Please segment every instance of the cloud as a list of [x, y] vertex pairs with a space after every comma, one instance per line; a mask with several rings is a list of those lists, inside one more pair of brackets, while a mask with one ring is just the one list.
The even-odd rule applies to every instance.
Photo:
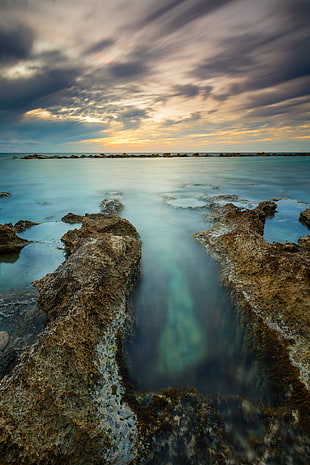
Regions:
[[170, 33], [183, 27], [191, 22], [220, 8], [236, 0], [173, 0], [169, 2], [160, 2], [160, 6], [156, 8], [143, 19], [144, 26], [156, 21], [162, 21], [161, 29], [166, 33]]
[[0, 106], [2, 110], [12, 111], [18, 113], [24, 112], [39, 106], [39, 101], [45, 97], [67, 88], [71, 86], [75, 80], [76, 74], [74, 70], [57, 70], [41, 70], [33, 75], [34, 76], [11, 79], [0, 78]]
[[110, 39], [104, 39], [97, 42], [95, 43], [86, 48], [86, 49], [84, 52], [85, 55], [90, 54], [101, 52], [103, 50], [110, 47], [114, 44], [114, 40]]
[[166, 119], [162, 125], [163, 127], [167, 127], [182, 124], [186, 124], [190, 123], [195, 122], [201, 119], [201, 113], [199, 112], [193, 112], [189, 117], [183, 118], [177, 119], [179, 120]]
[[112, 78], [119, 79], [135, 79], [142, 76], [146, 74], [148, 70], [147, 66], [142, 63], [135, 61], [137, 62], [125, 62], [117, 63], [110, 65], [108, 69]]
[[24, 59], [28, 57], [31, 53], [32, 48], [34, 40], [34, 34], [32, 30], [24, 24], [17, 22], [11, 24], [0, 24], [0, 61], [13, 60]]
[[124, 111], [120, 112], [117, 120], [123, 123], [125, 131], [126, 130], [131, 129], [135, 129], [139, 127], [142, 120], [148, 118], [149, 113], [147, 110], [136, 108], [131, 108]]

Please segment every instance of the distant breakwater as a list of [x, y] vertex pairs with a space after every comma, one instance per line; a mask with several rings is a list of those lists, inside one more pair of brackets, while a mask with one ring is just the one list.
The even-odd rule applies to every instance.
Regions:
[[269, 153], [264, 152], [252, 153], [234, 153], [219, 153], [218, 155], [202, 153], [193, 153], [189, 154], [185, 153], [179, 153], [135, 154], [121, 153], [123, 154], [91, 154], [87, 155], [83, 154], [79, 155], [75, 154], [69, 155], [45, 155], [36, 153], [34, 154], [26, 155], [22, 157], [14, 157], [12, 158], [31, 159], [61, 159], [94, 158], [163, 158], [181, 158], [204, 157], [225, 157], [229, 158], [234, 157], [268, 157], [291, 156], [310, 156], [310, 153]]

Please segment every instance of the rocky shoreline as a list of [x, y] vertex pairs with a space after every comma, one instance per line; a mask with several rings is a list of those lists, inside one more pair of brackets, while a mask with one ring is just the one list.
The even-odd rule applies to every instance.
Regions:
[[[68, 231], [62, 238], [68, 259], [52, 273], [34, 283], [39, 292], [38, 306], [45, 312], [47, 323], [37, 342], [25, 350], [18, 365], [0, 381], [0, 463], [4, 465], [86, 465], [164, 465], [168, 464], [259, 465], [266, 463], [284, 465], [294, 463], [307, 464], [310, 451], [308, 427], [301, 417], [298, 405], [293, 408], [284, 400], [278, 399], [266, 406], [254, 404], [238, 396], [203, 396], [193, 388], [169, 389], [156, 393], [141, 391], [130, 379], [121, 345], [132, 329], [133, 315], [128, 306], [128, 299], [139, 273], [141, 246], [139, 235], [134, 226], [114, 213], [108, 214], [101, 213], [82, 217], [82, 228]], [[258, 235], [263, 227], [263, 217], [274, 210], [273, 203], [266, 203], [247, 216], [255, 218], [253, 229]], [[225, 226], [227, 233], [232, 224], [236, 207], [225, 206], [230, 220]], [[200, 240], [207, 244], [208, 232], [200, 234]], [[307, 240], [300, 245], [307, 255]], [[242, 223], [247, 225], [245, 213]]]
[[[211, 207], [213, 211], [213, 218], [216, 222], [216, 226], [208, 230], [194, 235], [215, 257], [221, 263], [223, 280], [241, 311], [250, 312], [256, 315], [261, 322], [272, 330], [275, 335], [276, 344], [280, 345], [287, 351], [292, 369], [286, 380], [290, 389], [295, 389], [298, 383], [302, 383], [305, 389], [304, 398], [304, 414], [310, 418], [310, 323], [310, 236], [301, 237], [297, 244], [288, 242], [284, 243], [267, 243], [263, 237], [265, 219], [275, 213], [277, 205], [274, 201], [266, 201], [261, 203], [253, 210], [240, 208], [231, 203], [223, 206], [215, 204]], [[299, 391], [303, 389], [299, 386]]]

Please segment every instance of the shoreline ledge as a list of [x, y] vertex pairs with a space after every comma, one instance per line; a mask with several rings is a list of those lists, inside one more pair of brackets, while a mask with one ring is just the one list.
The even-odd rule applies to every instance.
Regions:
[[[287, 383], [287, 389], [293, 389], [292, 397], [297, 403], [297, 394], [304, 390], [304, 414], [310, 416], [310, 235], [301, 237], [297, 244], [289, 242], [283, 243], [268, 243], [263, 239], [265, 219], [273, 215], [277, 206], [274, 201], [263, 201], [255, 209], [243, 209], [230, 203], [223, 206], [214, 203], [211, 207], [215, 224], [213, 228], [194, 234], [195, 238], [211, 253], [220, 264], [224, 283], [230, 292], [241, 314], [251, 315], [268, 327], [275, 336], [268, 356], [274, 357], [280, 346], [288, 356], [287, 364], [291, 364], [291, 371], [285, 366], [285, 357], [278, 361], [283, 384]], [[303, 400], [299, 398], [300, 406], [303, 404]]]
[[195, 388], [185, 387], [181, 389], [169, 388], [156, 393], [141, 390], [131, 381], [122, 348], [123, 343], [132, 333], [134, 317], [128, 305], [128, 299], [138, 277], [141, 253], [141, 244], [138, 232], [131, 223], [115, 214], [107, 215], [96, 214], [83, 216], [81, 229], [70, 230], [62, 237], [68, 259], [53, 272], [33, 283], [39, 292], [38, 306], [45, 312], [48, 322], [35, 344], [25, 349], [18, 364], [0, 382], [0, 465], [150, 465], [172, 463], [255, 465], [269, 462], [278, 465], [296, 463], [308, 465], [307, 458], [310, 454], [309, 433], [300, 421], [298, 413], [278, 399], [269, 402], [266, 406], [235, 395], [201, 395]]

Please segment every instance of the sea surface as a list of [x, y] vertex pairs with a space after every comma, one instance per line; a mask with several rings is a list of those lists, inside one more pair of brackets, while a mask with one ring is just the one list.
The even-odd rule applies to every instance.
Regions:
[[309, 234], [309, 230], [298, 220], [300, 212], [309, 206], [310, 198], [310, 157], [194, 158], [55, 159], [47, 160], [30, 160], [12, 159], [16, 154], [1, 154], [0, 159], [0, 191], [12, 193], [7, 197], [0, 197], [0, 223], [14, 223], [22, 219], [40, 223], [19, 235], [34, 242], [23, 249], [19, 256], [0, 258], [0, 329], [9, 330], [5, 312], [8, 295], [20, 292], [33, 281], [54, 270], [64, 259], [64, 250], [60, 238], [70, 228], [80, 227], [63, 223], [60, 219], [69, 212], [79, 214], [99, 212], [101, 201], [106, 198], [118, 198], [124, 205], [121, 215], [133, 223], [141, 235], [143, 250], [140, 279], [132, 299], [131, 308], [136, 318], [136, 325], [132, 337], [125, 348], [130, 374], [141, 388], [155, 390], [165, 387], [195, 386], [203, 393], [240, 395], [255, 401], [265, 401], [270, 394], [268, 369], [252, 350], [246, 338], [246, 331], [240, 322], [238, 314], [221, 283], [218, 265], [193, 238], [192, 233], [204, 230], [212, 226], [207, 205], [212, 201], [231, 202], [244, 207], [255, 207], [261, 200], [278, 199], [278, 213], [266, 222], [265, 237], [267, 241], [297, 241], [300, 236]]

